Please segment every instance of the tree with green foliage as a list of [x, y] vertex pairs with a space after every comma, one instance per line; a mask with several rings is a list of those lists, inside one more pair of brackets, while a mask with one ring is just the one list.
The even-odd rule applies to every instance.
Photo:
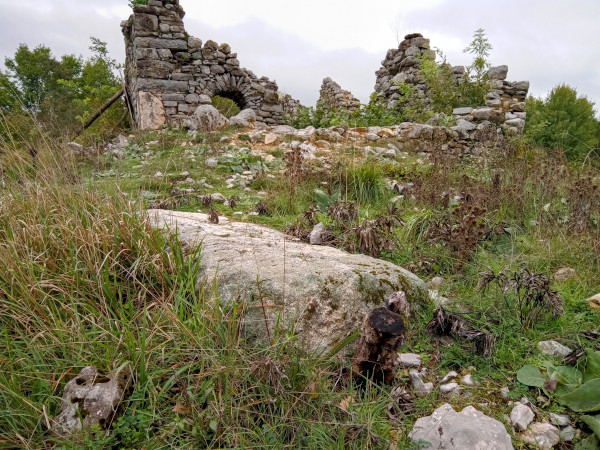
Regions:
[[[121, 87], [121, 82], [116, 73], [120, 66], [117, 62], [109, 57], [106, 43], [92, 36], [90, 49], [93, 55], [85, 61], [81, 56], [66, 55], [58, 59], [53, 56], [50, 48], [40, 45], [32, 50], [25, 44], [21, 44], [13, 57], [5, 59], [6, 74], [0, 74], [0, 110], [13, 112], [13, 119], [19, 113], [21, 118], [28, 116], [47, 131], [57, 135], [71, 134], [78, 129], [85, 120]], [[121, 102], [104, 114], [100, 121], [100, 127], [113, 127], [123, 116], [126, 111], [125, 104]]]
[[573, 160], [582, 160], [598, 146], [599, 142], [598, 130], [600, 125], [595, 116], [594, 105], [585, 97], [578, 96], [575, 89], [563, 83], [553, 88], [547, 97], [543, 100], [539, 98], [530, 97], [527, 101], [527, 120], [525, 130], [525, 137], [530, 143], [552, 149], [563, 149], [568, 159]]
[[9, 75], [19, 89], [21, 102], [24, 108], [34, 113], [38, 111], [48, 95], [56, 94], [60, 91], [59, 80], [72, 80], [80, 75], [82, 67], [82, 59], [72, 55], [66, 55], [59, 61], [53, 57], [50, 48], [41, 45], [32, 50], [25, 44], [20, 44], [13, 58], [5, 58], [5, 64]]

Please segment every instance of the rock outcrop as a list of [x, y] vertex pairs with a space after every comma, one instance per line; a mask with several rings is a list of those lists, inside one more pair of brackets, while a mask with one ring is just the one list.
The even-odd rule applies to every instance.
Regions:
[[143, 129], [156, 129], [165, 124], [172, 126], [188, 125], [187, 119], [202, 104], [216, 95], [231, 99], [242, 109], [249, 108], [255, 111], [258, 120], [267, 124], [283, 124], [284, 116], [293, 114], [300, 103], [279, 92], [277, 84], [265, 77], [259, 78], [250, 71], [241, 67], [237, 56], [227, 44], [218, 44], [211, 40], [204, 42], [187, 34], [182, 20], [185, 14], [178, 0], [148, 0], [148, 5], [134, 5], [134, 15], [122, 23], [126, 46], [126, 57], [125, 80], [129, 100], [137, 127]]
[[178, 231], [180, 240], [188, 245], [202, 244], [200, 281], [206, 286], [205, 295], [209, 293], [214, 281], [218, 287], [218, 298], [223, 305], [236, 301], [244, 302], [244, 331], [248, 338], [268, 343], [264, 312], [271, 336], [277, 326], [293, 331], [308, 351], [327, 351], [351, 332], [359, 328], [365, 316], [375, 308], [382, 306], [389, 295], [398, 291], [404, 291], [410, 305], [414, 307], [429, 301], [424, 283], [412, 273], [390, 263], [359, 254], [351, 254], [332, 247], [310, 245], [266, 227], [252, 224], [231, 222], [222, 216], [217, 224], [208, 223], [208, 215], [152, 209], [148, 213], [152, 226]]

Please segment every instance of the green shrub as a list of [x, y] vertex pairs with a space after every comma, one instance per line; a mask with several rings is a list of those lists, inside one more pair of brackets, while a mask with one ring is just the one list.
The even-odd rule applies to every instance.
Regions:
[[216, 95], [211, 100], [213, 106], [226, 117], [230, 118], [240, 113], [240, 107], [232, 100], [228, 98]]

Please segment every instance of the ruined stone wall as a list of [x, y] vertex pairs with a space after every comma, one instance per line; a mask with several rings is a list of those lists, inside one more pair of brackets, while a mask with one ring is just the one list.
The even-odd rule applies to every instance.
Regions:
[[[418, 94], [424, 97], [424, 102], [428, 103], [426, 83], [420, 74], [420, 56], [426, 54], [431, 57], [435, 57], [435, 53], [430, 48], [430, 41], [419, 34], [412, 34], [406, 36], [397, 49], [392, 49], [388, 51], [380, 69], [376, 73], [375, 91], [379, 99], [383, 100], [390, 108], [396, 107], [400, 96], [398, 84], [403, 82], [413, 85], [416, 89]], [[456, 108], [453, 112], [457, 119], [478, 123], [486, 121], [504, 125], [507, 129], [517, 132], [521, 132], [525, 123], [525, 101], [529, 88], [529, 81], [510, 82], [506, 80], [508, 66], [498, 66], [490, 68], [488, 75], [493, 90], [488, 93], [485, 106], [478, 108]], [[451, 70], [457, 86], [462, 82], [466, 71], [464, 66], [453, 66]]]
[[285, 114], [292, 114], [299, 103], [279, 93], [277, 84], [265, 77], [259, 78], [250, 71], [241, 67], [237, 57], [228, 44], [218, 44], [210, 40], [203, 44], [203, 40], [187, 35], [182, 18], [185, 14], [178, 0], [148, 0], [148, 5], [136, 5], [132, 16], [122, 24], [126, 45], [126, 67], [125, 74], [127, 91], [137, 127], [144, 129], [156, 129], [166, 123], [170, 126], [185, 125], [198, 106], [210, 103], [213, 96], [218, 95], [232, 99], [242, 109], [248, 108], [255, 111], [258, 121], [268, 124], [283, 124]]
[[360, 108], [360, 101], [349, 91], [342, 89], [340, 85], [328, 77], [323, 80], [320, 92], [319, 104], [326, 110], [336, 110], [352, 112]]

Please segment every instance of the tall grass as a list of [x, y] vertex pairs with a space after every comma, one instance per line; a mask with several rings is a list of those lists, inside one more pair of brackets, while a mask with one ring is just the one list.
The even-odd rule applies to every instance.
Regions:
[[[174, 234], [164, 234], [151, 228], [139, 207], [118, 196], [108, 196], [86, 187], [79, 178], [78, 163], [59, 144], [40, 144], [35, 169], [26, 155], [10, 147], [14, 164], [0, 192], [0, 408], [0, 446], [24, 448], [223, 448], [257, 447], [262, 448], [369, 448], [387, 446], [394, 435], [385, 411], [390, 393], [375, 388], [358, 397], [351, 387], [333, 389], [338, 363], [302, 354], [285, 336], [268, 348], [252, 346], [242, 340], [241, 323], [243, 304], [214, 301], [219, 297], [218, 287], [197, 285], [201, 249], [185, 248]], [[60, 406], [60, 397], [65, 383], [90, 363], [107, 371], [128, 363], [135, 374], [133, 393], [124, 403], [109, 435], [91, 430], [79, 433], [68, 441], [61, 441], [47, 430]], [[339, 407], [342, 400], [351, 396], [353, 406]], [[230, 304], [225, 311], [217, 305]]]

